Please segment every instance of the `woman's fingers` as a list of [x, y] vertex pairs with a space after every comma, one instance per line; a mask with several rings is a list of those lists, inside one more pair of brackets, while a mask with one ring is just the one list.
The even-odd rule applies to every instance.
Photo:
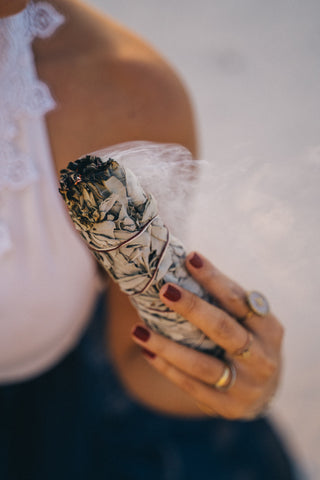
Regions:
[[235, 410], [230, 404], [232, 403], [226, 393], [217, 391], [213, 388], [192, 377], [179, 369], [159, 356], [152, 357], [145, 355], [147, 359], [155, 369], [180, 388], [192, 397], [196, 402], [206, 406], [211, 411], [217, 412], [217, 415], [227, 418], [235, 418]]
[[224, 373], [226, 364], [217, 359], [178, 344], [161, 336], [141, 325], [137, 325], [132, 332], [133, 340], [140, 346], [145, 357], [152, 366], [163, 375], [194, 398], [195, 401], [203, 406], [209, 411], [229, 419], [246, 418], [253, 415], [257, 408], [261, 394], [261, 385], [255, 384], [239, 364], [235, 364], [236, 371], [235, 382], [227, 391], [220, 391], [215, 388], [216, 383]]
[[246, 291], [239, 285], [225, 275], [215, 267], [204, 257], [195, 252], [187, 256], [186, 265], [192, 275], [204, 288], [207, 291], [216, 298], [224, 309], [237, 318], [244, 318], [248, 312], [248, 307], [245, 300], [246, 296]]
[[186, 265], [189, 271], [197, 282], [205, 288], [213, 297], [217, 299], [222, 308], [239, 320], [244, 320], [245, 326], [256, 333], [258, 335], [267, 336], [269, 340], [274, 337], [275, 342], [281, 343], [283, 332], [283, 328], [275, 316], [271, 312], [262, 317], [252, 314], [247, 302], [247, 292], [241, 286], [221, 272], [210, 262], [203, 256], [195, 252], [187, 256]]
[[133, 336], [136, 342], [142, 347], [150, 351], [154, 354], [173, 364], [179, 369], [187, 373], [197, 379], [212, 386], [217, 382], [223, 373], [225, 365], [221, 360], [203, 353], [198, 352], [169, 340], [162, 336], [151, 331], [144, 326], [138, 324], [133, 331]]
[[[219, 306], [211, 304], [192, 293], [175, 284], [170, 283], [163, 285], [160, 291], [160, 297], [165, 304], [200, 329], [203, 333], [226, 351], [229, 364], [226, 369], [226, 362], [176, 343], [140, 325], [135, 328], [133, 335], [135, 342], [142, 347], [146, 358], [152, 366], [194, 398], [197, 403], [226, 418], [251, 418], [262, 410], [275, 391], [280, 371], [280, 351], [283, 329], [277, 319], [271, 314], [259, 315], [259, 304], [251, 304], [244, 289], [219, 271], [204, 257], [197, 254], [190, 254], [186, 260], [187, 268], [192, 275], [217, 301]], [[225, 391], [217, 390], [217, 384], [220, 380], [223, 386], [226, 380], [230, 388]], [[263, 297], [256, 295], [256, 299], [261, 300], [263, 308]], [[229, 379], [235, 379], [234, 385]], [[236, 321], [246, 318], [243, 322]]]
[[[176, 285], [170, 284], [165, 284], [160, 291], [160, 296], [167, 306], [181, 315], [196, 326], [202, 331], [211, 339], [232, 355], [246, 344], [247, 340], [247, 330], [226, 312], [215, 306], [210, 304], [196, 295]], [[259, 348], [255, 341], [251, 346], [252, 354]]]
[[[166, 284], [162, 288], [159, 294], [168, 307], [182, 315], [182, 316], [195, 325], [217, 344], [221, 346], [229, 355], [233, 359], [246, 365], [250, 371], [250, 375], [259, 381], [264, 380], [273, 374], [278, 365], [279, 347], [273, 337], [279, 333], [273, 333], [272, 326], [270, 326], [271, 332], [268, 333], [268, 337], [263, 335], [257, 336], [254, 331], [250, 332], [252, 336], [248, 346], [248, 330], [233, 318], [226, 312], [203, 300], [196, 295], [173, 284]], [[250, 355], [243, 357], [236, 355], [248, 347], [250, 351]], [[259, 321], [260, 317], [256, 320]]]

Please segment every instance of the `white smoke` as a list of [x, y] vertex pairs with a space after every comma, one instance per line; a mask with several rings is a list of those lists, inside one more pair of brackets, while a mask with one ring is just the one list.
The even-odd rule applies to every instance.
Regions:
[[186, 243], [188, 226], [192, 204], [196, 193], [197, 176], [200, 168], [205, 168], [207, 162], [193, 160], [191, 153], [183, 146], [176, 144], [157, 143], [144, 141], [135, 141], [118, 144], [92, 153], [107, 161], [110, 157], [125, 167], [130, 169], [138, 178], [145, 191], [152, 194], [157, 201], [160, 215], [172, 233]]
[[[224, 162], [193, 160], [189, 151], [178, 145], [147, 142], [130, 142], [112, 147], [95, 153], [106, 158], [111, 157], [128, 167], [137, 175], [145, 190], [153, 193], [158, 202], [161, 216], [174, 234], [184, 242], [187, 250], [196, 249], [208, 256], [212, 262], [247, 289], [255, 289], [263, 291], [269, 299], [273, 309], [287, 330], [284, 349], [285, 371], [279, 394], [274, 403], [274, 411], [281, 414], [277, 417], [290, 439], [300, 437], [310, 442], [310, 435], [315, 445], [319, 442], [318, 422], [314, 422], [312, 412], [317, 412], [318, 384], [319, 319], [318, 304], [320, 280], [320, 252], [319, 248], [320, 216], [319, 174], [320, 170], [320, 146], [316, 144], [289, 161], [268, 161], [265, 156], [243, 151], [250, 148], [250, 144], [235, 150], [235, 156]], [[307, 416], [304, 410], [297, 412], [298, 404], [310, 405], [311, 413]], [[292, 423], [292, 418], [297, 418], [296, 427]], [[298, 443], [294, 440], [293, 447]]]

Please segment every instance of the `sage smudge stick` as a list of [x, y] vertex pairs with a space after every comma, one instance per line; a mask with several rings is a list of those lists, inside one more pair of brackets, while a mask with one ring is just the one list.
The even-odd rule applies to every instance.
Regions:
[[188, 346], [217, 356], [222, 354], [222, 349], [205, 336], [199, 329], [178, 314], [170, 310], [159, 298], [159, 289], [167, 282], [175, 283], [214, 304], [214, 301], [189, 274], [184, 265], [186, 253], [182, 243], [170, 234], [159, 215], [156, 201], [152, 195], [144, 191], [135, 175], [127, 168], [123, 167], [113, 159], [104, 162], [98, 157], [89, 155], [69, 163], [67, 169], [61, 170], [60, 192], [65, 200], [72, 220], [96, 258], [112, 278], [129, 297], [144, 322], [153, 330], [175, 341]]

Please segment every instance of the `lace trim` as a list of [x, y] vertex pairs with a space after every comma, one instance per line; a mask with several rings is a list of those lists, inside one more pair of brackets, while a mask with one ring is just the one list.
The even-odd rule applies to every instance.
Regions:
[[55, 107], [55, 103], [46, 84], [40, 81], [36, 75], [31, 44], [35, 37], [48, 38], [64, 21], [64, 17], [46, 2], [30, 3], [25, 11], [19, 14], [0, 21], [0, 90], [2, 94], [0, 98], [0, 190], [6, 188], [13, 189], [22, 188], [36, 180], [36, 171], [29, 148], [22, 140], [24, 127], [28, 118], [39, 118]]
[[29, 31], [31, 37], [31, 41], [36, 37], [45, 38], [50, 37], [60, 25], [64, 23], [64, 17], [59, 13], [49, 4], [45, 2], [39, 2], [35, 4], [33, 2], [26, 11], [28, 19]]
[[[28, 128], [32, 119], [40, 118], [55, 107], [55, 103], [46, 84], [38, 79], [35, 66], [31, 44], [35, 37], [45, 38], [50, 36], [64, 21], [64, 17], [59, 13], [47, 2], [30, 3], [24, 11], [16, 15], [0, 20], [0, 195], [2, 204], [5, 200], [5, 190], [19, 190], [29, 185], [37, 180], [38, 174], [33, 158], [32, 149], [32, 141], [29, 137]], [[12, 248], [9, 230], [0, 217], [0, 256]]]

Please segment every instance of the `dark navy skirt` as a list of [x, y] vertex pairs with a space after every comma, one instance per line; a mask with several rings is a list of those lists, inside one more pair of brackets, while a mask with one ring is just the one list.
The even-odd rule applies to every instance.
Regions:
[[0, 480], [7, 480], [239, 480], [290, 480], [294, 478], [291, 461], [275, 431], [266, 418], [247, 422], [218, 419], [184, 420], [155, 413], [134, 402], [123, 389], [106, 354], [104, 329], [105, 307], [104, 300], [100, 298], [88, 328], [78, 345], [56, 367], [34, 379], [12, 385], [0, 387]]

